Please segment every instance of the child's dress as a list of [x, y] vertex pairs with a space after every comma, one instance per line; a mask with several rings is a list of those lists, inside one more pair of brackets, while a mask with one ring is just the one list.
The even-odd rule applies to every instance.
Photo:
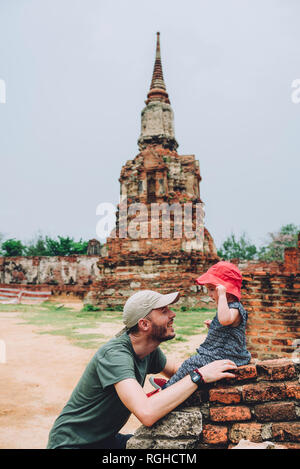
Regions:
[[238, 366], [246, 365], [250, 362], [251, 356], [250, 352], [246, 349], [246, 341], [245, 332], [248, 315], [244, 308], [240, 302], [232, 302], [228, 304], [229, 308], [239, 309], [241, 320], [239, 325], [235, 327], [231, 326], [222, 326], [220, 323], [216, 314], [210, 325], [206, 339], [199, 347], [196, 354], [184, 361], [178, 370], [165, 385], [164, 388], [177, 382], [193, 370], [201, 367], [216, 360], [224, 359], [228, 359], [232, 361]]

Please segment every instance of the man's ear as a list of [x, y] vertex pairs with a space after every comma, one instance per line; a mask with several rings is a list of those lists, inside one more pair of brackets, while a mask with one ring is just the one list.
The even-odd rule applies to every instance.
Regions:
[[150, 326], [150, 321], [148, 319], [144, 318], [143, 318], [138, 321], [138, 325], [140, 330], [146, 332], [149, 330]]

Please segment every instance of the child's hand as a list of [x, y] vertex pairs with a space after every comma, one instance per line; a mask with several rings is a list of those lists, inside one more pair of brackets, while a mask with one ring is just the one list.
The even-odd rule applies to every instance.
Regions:
[[226, 287], [220, 284], [219, 283], [216, 287], [216, 291], [218, 295], [218, 297], [223, 296], [221, 295], [226, 295]]
[[212, 321], [213, 320], [209, 320], [209, 319], [205, 321], [204, 320], [204, 324], [208, 327], [206, 328], [209, 328]]

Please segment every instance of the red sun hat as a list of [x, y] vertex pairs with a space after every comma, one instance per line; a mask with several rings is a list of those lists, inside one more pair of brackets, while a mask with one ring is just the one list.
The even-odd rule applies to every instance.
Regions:
[[229, 262], [225, 261], [220, 261], [208, 269], [208, 271], [196, 279], [196, 283], [199, 285], [208, 284], [216, 285], [220, 284], [226, 287], [226, 292], [236, 296], [240, 301], [241, 295], [242, 275], [237, 266]]

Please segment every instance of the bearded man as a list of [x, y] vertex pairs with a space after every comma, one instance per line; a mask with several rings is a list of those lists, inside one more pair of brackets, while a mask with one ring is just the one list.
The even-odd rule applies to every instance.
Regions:
[[50, 432], [47, 449], [59, 448], [63, 449], [74, 448], [119, 449], [126, 448], [126, 444], [131, 435], [123, 435], [119, 433], [132, 413], [146, 426], [150, 426], [174, 409], [185, 400], [199, 387], [207, 383], [234, 376], [226, 370], [237, 368], [235, 364], [228, 360], [218, 360], [196, 370], [173, 385], [153, 395], [149, 399], [143, 388], [147, 374], [163, 373], [168, 379], [176, 372], [180, 365], [167, 358], [159, 347], [160, 343], [175, 338], [173, 323], [176, 314], [168, 307], [179, 300], [179, 292], [164, 295], [150, 290], [143, 290], [131, 296], [124, 305], [123, 314], [124, 329], [106, 344], [100, 347], [88, 364], [69, 400], [56, 420]]

